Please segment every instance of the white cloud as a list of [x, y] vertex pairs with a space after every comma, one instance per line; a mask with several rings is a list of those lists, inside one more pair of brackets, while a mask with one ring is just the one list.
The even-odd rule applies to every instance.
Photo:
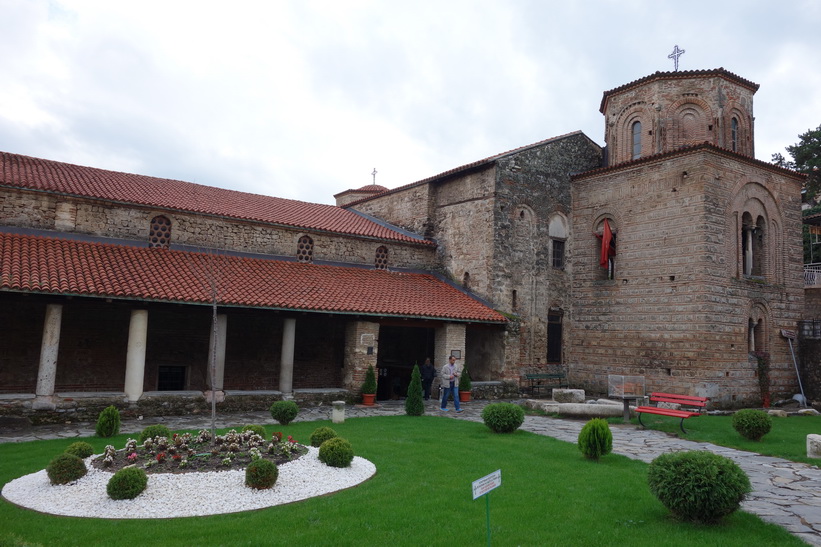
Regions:
[[685, 50], [681, 70], [725, 68], [761, 85], [755, 104], [758, 158], [763, 159], [797, 141], [797, 134], [821, 124], [820, 71], [813, 61], [814, 38], [821, 16], [817, 2], [774, 6], [762, 0], [746, 1], [743, 8], [699, 0], [684, 4], [632, 1], [579, 2], [424, 0], [409, 3], [370, 1], [259, 1], [238, 3], [145, 1], [138, 4], [91, 0], [0, 0], [0, 72], [0, 150], [329, 204], [334, 193], [368, 184], [375, 166], [378, 184], [395, 187], [510, 149], [580, 129], [601, 144], [605, 127], [598, 109], [602, 92], [660, 70], [673, 69], [667, 56], [675, 43]]

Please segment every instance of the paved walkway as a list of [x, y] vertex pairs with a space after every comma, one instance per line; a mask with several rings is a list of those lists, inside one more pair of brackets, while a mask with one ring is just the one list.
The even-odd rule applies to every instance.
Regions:
[[[613, 437], [613, 452], [648, 463], [661, 453], [684, 450], [707, 450], [731, 458], [746, 472], [754, 490], [741, 505], [743, 509], [757, 515], [766, 521], [780, 525], [809, 544], [821, 547], [821, 469], [808, 465], [722, 447], [716, 445], [683, 440], [657, 431], [645, 430], [631, 425], [611, 426]], [[10, 428], [0, 429], [0, 442], [18, 442], [49, 439], [94, 436], [94, 423], [68, 424], [31, 427], [14, 430]], [[521, 429], [573, 443], [577, 442], [578, 434], [585, 421], [532, 416], [527, 416]], [[210, 428], [210, 415], [177, 417], [153, 418], [144, 421], [126, 420], [121, 424], [121, 433], [138, 433], [148, 424], [163, 423], [172, 430]], [[221, 428], [252, 424], [267, 424], [272, 421], [268, 411], [224, 414], [217, 417], [217, 427]], [[403, 402], [388, 402], [374, 407], [346, 406], [346, 418], [404, 414]], [[437, 402], [429, 401], [426, 410], [428, 414], [481, 422], [480, 412], [485, 403], [478, 401], [463, 404], [464, 412], [439, 412]], [[322, 406], [302, 410], [296, 421], [330, 419], [331, 406]]]

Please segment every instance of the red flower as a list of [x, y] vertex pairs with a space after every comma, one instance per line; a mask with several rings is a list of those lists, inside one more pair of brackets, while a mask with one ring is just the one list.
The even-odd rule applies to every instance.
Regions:
[[179, 454], [174, 454], [172, 458], [176, 461], [180, 461], [181, 459], [181, 455]]
[[277, 442], [281, 441], [282, 437], [282, 433], [280, 432], [274, 432], [272, 436], [274, 439], [275, 437]]
[[159, 463], [163, 462], [166, 456], [167, 455], [163, 452], [157, 454], [156, 459]]

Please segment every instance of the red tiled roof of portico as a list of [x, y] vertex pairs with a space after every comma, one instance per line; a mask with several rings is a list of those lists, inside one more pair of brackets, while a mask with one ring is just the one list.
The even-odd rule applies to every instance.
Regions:
[[257, 258], [124, 246], [37, 236], [2, 233], [0, 237], [0, 291], [69, 295], [204, 304], [211, 303], [209, 279], [217, 279], [219, 284], [219, 303], [226, 306], [433, 319], [493, 323], [505, 323], [504, 316], [430, 274], [393, 272], [349, 267], [307, 264]]
[[394, 230], [365, 218], [352, 211], [332, 205], [318, 204], [241, 192], [175, 180], [111, 171], [8, 153], [0, 152], [0, 186], [4, 186], [168, 209], [177, 211], [221, 216], [318, 231], [323, 231], [360, 237], [368, 237], [431, 246], [435, 243]]

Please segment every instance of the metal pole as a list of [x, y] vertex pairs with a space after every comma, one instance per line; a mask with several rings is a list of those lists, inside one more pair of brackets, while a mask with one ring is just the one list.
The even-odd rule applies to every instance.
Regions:
[[806, 397], [804, 393], [803, 387], [800, 376], [800, 372], [798, 367], [796, 358], [795, 356], [791, 338], [788, 338], [789, 345], [796, 372], [800, 390], [802, 397], [801, 406], [807, 407], [806, 401]]
[[489, 499], [490, 491], [485, 495], [486, 499], [487, 531], [487, 543], [488, 547], [491, 547], [491, 535], [490, 520], [489, 503]]

